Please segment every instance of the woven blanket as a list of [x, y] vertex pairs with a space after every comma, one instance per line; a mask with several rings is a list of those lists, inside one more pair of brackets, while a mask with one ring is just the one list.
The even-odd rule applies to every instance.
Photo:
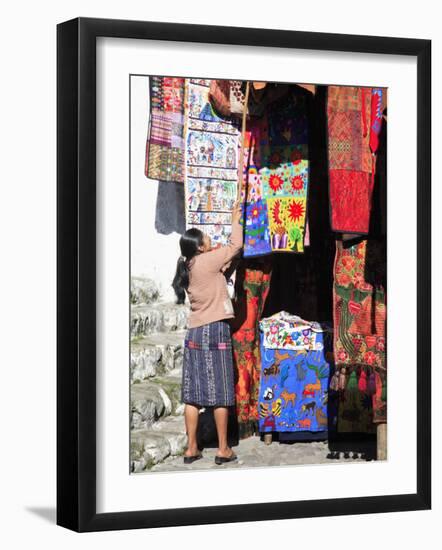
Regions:
[[149, 127], [146, 145], [145, 170], [146, 177], [165, 182], [184, 182], [184, 150], [183, 127], [184, 120], [183, 116], [184, 108], [184, 78], [160, 77], [153, 76], [149, 78], [150, 88], [150, 104]]
[[228, 241], [231, 231], [231, 211], [237, 195], [238, 167], [238, 153], [240, 133], [238, 129], [228, 117], [223, 118], [215, 112], [209, 100], [210, 80], [188, 79], [186, 83], [187, 89], [187, 102], [185, 115], [187, 123], [185, 134], [186, 152], [185, 167], [186, 219], [186, 228], [197, 227], [212, 238], [212, 246], [225, 245]]
[[368, 234], [369, 228], [375, 165], [375, 155], [378, 145], [378, 138], [382, 122], [381, 108], [383, 91], [379, 88], [352, 87], [348, 86], [329, 86], [327, 107], [328, 131], [329, 187], [331, 222], [332, 230], [347, 233]]

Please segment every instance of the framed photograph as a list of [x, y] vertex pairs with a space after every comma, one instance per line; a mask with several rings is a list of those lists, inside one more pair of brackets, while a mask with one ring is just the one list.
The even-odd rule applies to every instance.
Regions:
[[418, 39], [314, 33], [264, 29], [80, 18], [58, 24], [57, 93], [58, 187], [57, 524], [75, 531], [93, 531], [430, 509], [431, 503], [431, 298], [430, 294], [431, 226], [430, 138], [431, 134], [431, 41]]

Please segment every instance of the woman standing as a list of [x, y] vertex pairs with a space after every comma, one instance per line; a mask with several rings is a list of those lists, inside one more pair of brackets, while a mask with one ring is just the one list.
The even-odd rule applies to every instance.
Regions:
[[178, 299], [178, 303], [184, 303], [186, 292], [188, 296], [191, 308], [185, 341], [181, 398], [185, 405], [185, 420], [188, 439], [188, 447], [184, 455], [184, 463], [189, 464], [202, 457], [197, 445], [197, 433], [199, 409], [203, 407], [213, 407], [218, 439], [218, 450], [215, 457], [216, 465], [237, 459], [232, 449], [228, 447], [227, 440], [228, 407], [235, 404], [234, 372], [229, 319], [234, 317], [233, 306], [228, 294], [224, 272], [243, 245], [243, 229], [240, 223], [241, 211], [239, 204], [235, 203], [232, 213], [232, 231], [229, 245], [212, 250], [210, 237], [195, 228], [188, 229], [180, 239], [181, 256], [178, 261], [176, 274], [172, 284]]

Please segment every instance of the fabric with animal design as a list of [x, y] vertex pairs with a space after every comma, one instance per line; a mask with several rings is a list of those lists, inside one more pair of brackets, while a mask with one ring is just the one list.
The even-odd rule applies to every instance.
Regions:
[[264, 333], [261, 332], [260, 341], [262, 364], [258, 407], [259, 413], [259, 431], [264, 432], [312, 432], [312, 437], [319, 433], [328, 432], [328, 405], [327, 401], [328, 391], [328, 384], [332, 354], [332, 333], [324, 327], [322, 331], [316, 332], [316, 342], [321, 345], [316, 349], [270, 349], [265, 346]]

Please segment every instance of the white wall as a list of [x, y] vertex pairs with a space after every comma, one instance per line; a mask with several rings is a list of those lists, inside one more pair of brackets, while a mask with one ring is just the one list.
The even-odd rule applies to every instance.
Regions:
[[38, 548], [71, 550], [77, 549], [163, 548], [165, 543], [176, 548], [189, 549], [202, 544], [215, 549], [238, 547], [259, 549], [284, 543], [291, 548], [328, 547], [372, 549], [437, 547], [442, 517], [441, 473], [442, 453], [440, 391], [442, 376], [437, 346], [442, 328], [440, 312], [442, 305], [441, 285], [433, 284], [434, 316], [433, 423], [434, 511], [235, 524], [77, 535], [54, 526], [55, 486], [55, 237], [55, 79], [55, 23], [79, 16], [166, 21], [424, 38], [433, 38], [433, 146], [435, 162], [433, 168], [433, 282], [441, 279], [441, 243], [442, 166], [439, 159], [442, 148], [442, 70], [442, 39], [436, 2], [430, 0], [394, 2], [372, 5], [357, 3], [353, 0], [319, 0], [301, 5], [290, 0], [261, 5], [227, 0], [220, 6], [203, 0], [158, 2], [109, 0], [68, 0], [61, 2], [25, 0], [3, 6], [2, 53], [1, 119], [2, 139], [0, 222], [2, 269], [0, 273], [1, 334], [0, 359], [1, 368], [0, 407], [2, 453], [0, 457], [0, 484], [1, 544], [8, 549]]
[[144, 175], [146, 138], [147, 134], [150, 102], [149, 93], [149, 77], [137, 76], [131, 76], [131, 274], [135, 276], [145, 276], [155, 280], [160, 288], [162, 298], [167, 301], [175, 298], [170, 285], [174, 275], [177, 260], [180, 254], [179, 243], [179, 235], [174, 232], [168, 235], [159, 234], [155, 228], [155, 211], [158, 188], [158, 181], [149, 179]]

